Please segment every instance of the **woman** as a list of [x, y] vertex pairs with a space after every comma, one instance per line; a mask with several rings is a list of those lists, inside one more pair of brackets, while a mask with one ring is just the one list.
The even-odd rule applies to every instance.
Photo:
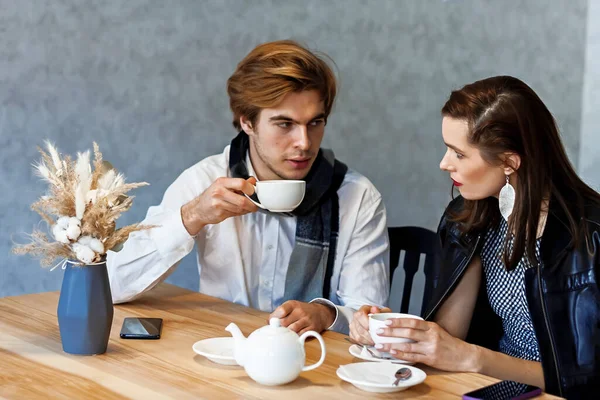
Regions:
[[[440, 164], [442, 170], [447, 171], [461, 195], [450, 203], [443, 216], [438, 231], [442, 247], [442, 262], [434, 279], [434, 291], [423, 321], [412, 319], [390, 319], [383, 335], [411, 338], [414, 343], [377, 346], [400, 359], [423, 363], [443, 370], [479, 372], [500, 379], [516, 381], [542, 387], [547, 392], [572, 398], [598, 397], [600, 388], [600, 293], [598, 287], [600, 268], [600, 195], [589, 187], [578, 177], [568, 159], [552, 115], [532, 89], [515, 77], [501, 76], [478, 81], [453, 92], [443, 108], [442, 134], [447, 150]], [[363, 343], [370, 343], [367, 314], [378, 310], [365, 306], [356, 313], [351, 325], [351, 337]]]

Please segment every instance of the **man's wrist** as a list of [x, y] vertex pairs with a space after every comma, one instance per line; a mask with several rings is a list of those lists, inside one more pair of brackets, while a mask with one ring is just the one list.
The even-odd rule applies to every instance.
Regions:
[[325, 330], [332, 326], [335, 321], [336, 317], [336, 309], [331, 307], [328, 305], [320, 303], [316, 303], [319, 305], [324, 308], [325, 312], [327, 316], [325, 319], [323, 330]]
[[182, 206], [180, 211], [183, 224], [188, 233], [192, 236], [197, 235], [200, 230], [205, 226], [200, 220], [195, 210], [194, 204], [193, 204], [195, 200], [193, 200]]
[[327, 317], [325, 323], [329, 325], [324, 326], [323, 330], [329, 329], [336, 323], [338, 316], [338, 310], [335, 304], [329, 300], [322, 298], [317, 298], [310, 301], [310, 303], [320, 305], [325, 307], [328, 310], [324, 312]]

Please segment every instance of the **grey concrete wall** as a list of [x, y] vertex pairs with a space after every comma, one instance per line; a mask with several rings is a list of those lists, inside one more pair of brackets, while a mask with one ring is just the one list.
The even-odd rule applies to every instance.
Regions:
[[[46, 137], [54, 140], [63, 152], [71, 153], [91, 147], [93, 139], [99, 143], [107, 158], [133, 181], [146, 180], [153, 185], [137, 191], [136, 204], [120, 223], [129, 223], [143, 218], [148, 207], [159, 202], [165, 189], [182, 170], [204, 157], [222, 150], [233, 135], [224, 83], [239, 60], [259, 42], [290, 37], [329, 54], [336, 61], [341, 81], [340, 95], [323, 144], [334, 149], [338, 157], [373, 180], [383, 194], [388, 209], [390, 225], [422, 225], [433, 229], [450, 195], [450, 179], [437, 169], [444, 150], [441, 138], [439, 110], [451, 90], [479, 78], [499, 74], [511, 74], [526, 80], [548, 104], [560, 123], [569, 154], [578, 162], [587, 0], [548, 0], [362, 1], [355, 0], [261, 1], [174, 1], [108, 0], [103, 2], [0, 0], [0, 262], [0, 296], [59, 289], [62, 272], [42, 270], [34, 259], [9, 254], [13, 239], [18, 241], [39, 222], [28, 207], [45, 188], [31, 172], [30, 163], [37, 159], [36, 148]], [[185, 287], [198, 288], [194, 261], [190, 256], [169, 280]]]
[[600, 192], [600, 0], [589, 0], [587, 16], [587, 30], [585, 63], [581, 123], [581, 142], [579, 156], [579, 172], [586, 182]]

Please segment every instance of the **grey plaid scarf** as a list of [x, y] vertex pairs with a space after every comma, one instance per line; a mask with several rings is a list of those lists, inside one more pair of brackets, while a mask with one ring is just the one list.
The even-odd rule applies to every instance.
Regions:
[[[296, 237], [287, 272], [283, 302], [290, 300], [309, 301], [318, 297], [329, 298], [331, 277], [333, 270], [339, 227], [339, 201], [337, 193], [347, 171], [347, 166], [336, 159], [332, 151], [327, 149], [321, 149], [306, 179], [306, 193], [301, 205], [290, 214], [297, 217]], [[230, 151], [229, 166], [232, 176], [245, 179], [249, 178], [248, 170], [245, 160], [249, 145], [248, 135], [242, 131], [231, 142]], [[253, 200], [259, 201], [254, 195]], [[264, 209], [260, 212], [269, 212]]]

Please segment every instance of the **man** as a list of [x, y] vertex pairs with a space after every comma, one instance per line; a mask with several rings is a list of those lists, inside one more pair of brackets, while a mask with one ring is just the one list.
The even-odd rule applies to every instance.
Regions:
[[[240, 132], [222, 154], [206, 158], [183, 172], [167, 190], [160, 205], [150, 208], [143, 223], [158, 227], [132, 234], [120, 252], [108, 254], [108, 267], [114, 303], [131, 300], [163, 280], [197, 244], [200, 292], [269, 312], [298, 333], [328, 329], [346, 332], [354, 310], [365, 304], [384, 305], [388, 299], [388, 242], [385, 210], [380, 194], [368, 179], [337, 161], [330, 150], [320, 149], [326, 123], [336, 96], [336, 79], [326, 62], [291, 40], [261, 44], [247, 55], [229, 79], [227, 88], [233, 115], [233, 125]], [[244, 194], [253, 196], [256, 180], [303, 180], [307, 181], [305, 199], [292, 214], [274, 213], [258, 209]]]

